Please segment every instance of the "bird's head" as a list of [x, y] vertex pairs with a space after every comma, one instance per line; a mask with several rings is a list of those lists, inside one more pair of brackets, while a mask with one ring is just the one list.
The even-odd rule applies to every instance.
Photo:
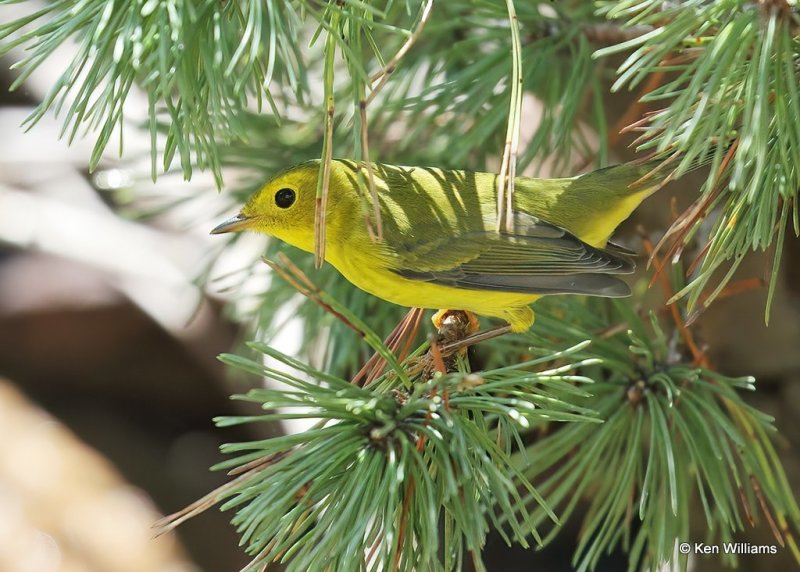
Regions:
[[[271, 235], [306, 251], [313, 251], [317, 183], [319, 174], [319, 161], [310, 161], [284, 171], [265, 184], [260, 190], [253, 194], [241, 210], [239, 214], [217, 226], [210, 233], [217, 234], [246, 230], [250, 230]], [[332, 177], [329, 198], [328, 212], [331, 212], [331, 202], [336, 202], [336, 186]]]

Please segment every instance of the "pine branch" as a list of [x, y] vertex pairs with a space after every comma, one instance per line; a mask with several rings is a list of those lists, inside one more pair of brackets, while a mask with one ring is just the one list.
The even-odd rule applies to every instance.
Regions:
[[[523, 509], [519, 485], [533, 498], [541, 498], [511, 463], [510, 448], [521, 441], [519, 431], [535, 421], [593, 423], [592, 411], [552, 398], [552, 388], [568, 384], [572, 393], [587, 395], [572, 383], [589, 381], [564, 372], [569, 368], [533, 373], [526, 369], [556, 357], [535, 360], [480, 374], [452, 374], [417, 380], [411, 388], [396, 387], [390, 391], [364, 389], [314, 369], [259, 343], [251, 346], [299, 372], [289, 373], [235, 356], [222, 356], [224, 362], [287, 385], [288, 389], [257, 389], [240, 398], [259, 403], [268, 412], [258, 417], [218, 419], [220, 426], [298, 418], [320, 420], [313, 428], [299, 434], [223, 447], [226, 452], [239, 455], [215, 468], [249, 471], [246, 478], [211, 495], [213, 502], [225, 501], [223, 508], [238, 508], [234, 520], [253, 559], [247, 571], [276, 560], [288, 562], [288, 570], [316, 570], [331, 566], [340, 570], [367, 569], [417, 570], [434, 566], [441, 548], [450, 562], [460, 562], [464, 549], [480, 553], [487, 531], [498, 524], [495, 507], [504, 515], [507, 535], [527, 547], [529, 536], [538, 537]], [[452, 533], [446, 546], [440, 546], [439, 525], [443, 517]], [[559, 359], [566, 359], [581, 346], [557, 354]], [[401, 521], [406, 534], [397, 535]]]
[[[635, 49], [618, 70], [619, 76], [614, 88], [636, 86], [652, 74], [669, 72], [672, 79], [643, 96], [643, 102], [662, 102], [666, 107], [649, 115], [636, 129], [641, 132], [638, 148], [683, 154], [676, 170], [679, 174], [711, 155], [711, 172], [695, 207], [688, 209], [672, 226], [678, 238], [671, 252], [681, 251], [707, 218], [714, 220], [706, 249], [702, 250], [691, 281], [677, 296], [688, 295], [691, 307], [701, 301], [704, 308], [718, 296], [748, 251], [778, 245], [770, 281], [770, 300], [780, 263], [780, 246], [790, 219], [796, 235], [800, 235], [797, 201], [800, 184], [800, 173], [796, 167], [800, 158], [800, 58], [800, 12], [787, 2], [749, 2], [742, 0], [712, 2], [696, 1], [667, 5], [656, 0], [643, 2], [604, 2], [606, 14], [632, 25], [652, 25], [650, 33], [599, 51], [597, 56]], [[718, 281], [715, 271], [727, 265], [727, 273]]]
[[[323, 12], [312, 2], [295, 3], [282, 0], [241, 0], [221, 2], [217, 0], [161, 2], [157, 0], [83, 0], [78, 3], [61, 0], [45, 4], [41, 9], [0, 25], [0, 56], [20, 46], [30, 53], [13, 66], [21, 72], [11, 88], [16, 90], [56, 49], [74, 40], [78, 48], [67, 68], [25, 124], [30, 128], [51, 109], [64, 112], [64, 133], [69, 141], [90, 131], [97, 135], [89, 167], [94, 170], [109, 142], [116, 126], [124, 122], [124, 104], [135, 84], [147, 92], [149, 101], [148, 127], [152, 135], [152, 178], [156, 178], [158, 154], [166, 171], [177, 153], [185, 179], [191, 178], [192, 168], [211, 169], [221, 187], [222, 177], [218, 146], [236, 140], [246, 140], [249, 130], [243, 119], [252, 107], [261, 112], [265, 100], [276, 121], [291, 104], [306, 102], [310, 97], [307, 74], [309, 55], [300, 48], [308, 15], [322, 29], [331, 30], [330, 19], [339, 19], [340, 28], [365, 25], [366, 30], [378, 29], [390, 34], [405, 33], [404, 29], [370, 21], [375, 17], [385, 17], [384, 12], [361, 1], [351, 0], [330, 4]], [[350, 72], [366, 78], [360, 53], [357, 57], [334, 29], [335, 45], [351, 58]], [[160, 128], [167, 138], [162, 144], [156, 140]], [[16, 0], [1, 0], [0, 6], [16, 4]]]
[[[295, 435], [227, 446], [223, 450], [238, 455], [217, 468], [232, 469], [236, 481], [170, 518], [167, 527], [217, 502], [238, 510], [234, 520], [253, 559], [248, 571], [277, 560], [294, 570], [315, 570], [330, 562], [335, 569], [459, 570], [467, 552], [478, 562], [487, 531], [499, 530], [509, 543], [547, 543], [557, 535], [564, 520], [575, 517], [582, 499], [589, 501], [573, 565], [580, 570], [593, 570], [606, 550], [619, 545], [630, 554], [630, 570], [655, 569], [672, 559], [675, 542], [695, 538], [689, 520], [692, 505], [699, 499], [713, 540], [729, 540], [732, 534], [763, 519], [773, 527], [777, 543], [798, 553], [795, 537], [800, 526], [800, 513], [770, 440], [772, 419], [743, 402], [740, 392], [754, 390], [752, 377], [731, 378], [692, 364], [680, 327], [667, 332], [655, 314], [640, 316], [623, 302], [563, 297], [540, 301], [536, 330], [504, 340], [505, 353], [526, 350], [530, 357], [471, 373], [469, 360], [458, 359], [448, 374], [417, 366], [428, 343], [363, 389], [257, 342], [251, 348], [291, 368], [295, 373], [236, 356], [222, 356], [226, 363], [282, 384], [288, 388], [252, 390], [245, 398], [260, 404], [267, 412], [262, 416], [218, 419], [220, 425], [303, 418], [316, 421], [313, 428]], [[305, 293], [354, 326], [377, 352], [385, 356], [389, 350], [351, 311], [294, 271], [286, 276]], [[539, 530], [553, 528], [542, 538]]]
[[275, 109], [269, 86], [273, 79], [290, 88], [301, 99], [307, 89], [303, 59], [297, 50], [301, 20], [289, 2], [262, 1], [220, 2], [215, 0], [166, 2], [83, 0], [79, 2], [58, 1], [44, 4], [36, 13], [0, 25], [0, 55], [19, 45], [30, 53], [14, 67], [22, 71], [11, 88], [18, 88], [43, 61], [51, 57], [56, 49], [70, 41], [77, 41], [77, 51], [60, 78], [25, 124], [31, 128], [48, 110], [65, 111], [63, 134], [71, 141], [82, 132], [95, 131], [96, 141], [89, 167], [93, 170], [109, 142], [116, 125], [124, 122], [124, 103], [135, 83], [147, 91], [149, 99], [149, 125], [154, 137], [152, 176], [156, 177], [155, 132], [160, 123], [166, 130], [162, 164], [166, 171], [177, 154], [187, 180], [195, 166], [211, 169], [220, 181], [221, 173], [217, 144], [243, 134], [242, 113], [253, 101], [260, 111], [264, 99]]
[[[405, 59], [411, 70], [408, 77], [426, 77], [428, 85], [421, 89], [412, 83], [397, 85], [394, 92], [384, 101], [376, 129], [383, 131], [407, 117], [414, 117], [410, 132], [392, 148], [394, 153], [402, 153], [419, 144], [421, 136], [428, 142], [427, 153], [442, 153], [442, 165], [457, 167], [469, 163], [480, 169], [485, 165], [495, 143], [502, 149], [506, 128], [507, 91], [513, 82], [509, 72], [510, 30], [505, 7], [499, 4], [450, 2], [437, 6], [436, 16], [428, 28], [428, 37], [423, 39], [424, 47]], [[601, 132], [605, 131], [604, 115], [597, 112], [601, 95], [600, 68], [591, 60], [591, 30], [603, 21], [593, 16], [591, 6], [585, 3], [515, 2], [522, 49], [520, 56], [524, 89], [541, 99], [543, 115], [531, 141], [520, 147], [519, 170], [527, 167], [534, 159], [553, 154], [558, 170], [573, 171], [574, 156], [593, 158], [597, 153], [583, 131], [577, 128], [584, 119]], [[601, 138], [601, 159], [607, 155]]]
[[[594, 570], [602, 554], [620, 545], [629, 555], [629, 570], [658, 569], [675, 558], [675, 541], [729, 542], [733, 533], [757, 522], [793, 522], [793, 526], [774, 527], [776, 546], [791, 546], [797, 557], [796, 542], [800, 513], [768, 436], [774, 433], [771, 418], [747, 405], [740, 392], [755, 390], [753, 377], [731, 378], [684, 361], [678, 338], [668, 336], [651, 313], [649, 324], [634, 317], [624, 304], [615, 303], [608, 318], [636, 327], [595, 342], [581, 354], [600, 360], [601, 366], [581, 372], [596, 380], [589, 398], [570, 401], [597, 412], [604, 424], [590, 429], [573, 423], [547, 432], [527, 449], [522, 465], [526, 474], [563, 521], [579, 512], [581, 499], [588, 500], [573, 565], [579, 570]], [[556, 338], [563, 344], [596, 331], [603, 320], [589, 319], [583, 322], [572, 320], [572, 330], [566, 338], [556, 316], [543, 317], [540, 309], [538, 346], [548, 349]], [[701, 503], [708, 533], [690, 528], [691, 507], [698, 498]], [[539, 525], [547, 519], [534, 507], [535, 520]], [[544, 538], [546, 543], [555, 537], [559, 529], [554, 529]], [[622, 356], [626, 343], [635, 360]], [[680, 569], [687, 567], [686, 556], [680, 556]], [[567, 395], [556, 392], [556, 397], [566, 399]]]

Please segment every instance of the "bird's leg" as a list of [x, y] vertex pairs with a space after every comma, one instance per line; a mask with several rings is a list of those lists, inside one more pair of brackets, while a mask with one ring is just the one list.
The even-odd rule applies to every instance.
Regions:
[[471, 312], [465, 312], [469, 320], [468, 332], [475, 333], [480, 330], [480, 323], [477, 315]]
[[479, 329], [478, 317], [470, 311], [444, 309], [439, 311], [431, 319], [437, 329], [436, 335], [430, 335], [430, 350], [417, 362], [415, 371], [419, 371], [429, 377], [436, 371], [443, 373], [456, 369], [456, 358], [452, 356], [460, 350], [455, 349], [446, 353], [440, 350], [462, 340], [471, 338], [471, 335]]

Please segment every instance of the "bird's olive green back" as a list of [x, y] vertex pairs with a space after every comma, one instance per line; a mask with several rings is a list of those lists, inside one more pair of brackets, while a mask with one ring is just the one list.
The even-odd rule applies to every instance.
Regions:
[[[374, 172], [386, 233], [391, 237], [401, 237], [407, 248], [413, 248], [415, 242], [425, 242], [429, 236], [445, 235], [454, 236], [478, 230], [495, 230], [497, 222], [497, 196], [498, 178], [497, 174], [375, 164]], [[598, 170], [578, 177], [553, 179], [518, 177], [515, 182], [514, 210], [531, 215], [564, 229], [593, 246], [602, 247], [613, 231], [653, 189], [653, 183], [633, 185], [650, 170], [647, 166], [625, 164]], [[338, 161], [340, 172], [352, 188], [358, 188], [356, 162]], [[364, 196], [365, 206], [370, 200]]]

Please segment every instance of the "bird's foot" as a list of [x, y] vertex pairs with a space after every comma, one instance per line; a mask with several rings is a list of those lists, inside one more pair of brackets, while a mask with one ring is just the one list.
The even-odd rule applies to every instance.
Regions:
[[440, 341], [444, 342], [453, 341], [463, 338], [478, 331], [480, 327], [478, 318], [474, 313], [463, 310], [459, 310], [441, 309], [434, 314], [432, 321], [439, 334]]
[[463, 311], [441, 310], [432, 318], [437, 327], [437, 335], [430, 338], [431, 347], [427, 353], [414, 359], [414, 363], [410, 365], [409, 371], [410, 375], [420, 375], [424, 378], [430, 378], [437, 372], [446, 373], [456, 369], [456, 355], [463, 356], [467, 348], [471, 345], [497, 337], [513, 331], [512, 326], [508, 324], [480, 332], [477, 317], [470, 312]]
[[[479, 330], [479, 322], [477, 316], [470, 311], [441, 309], [431, 318], [437, 330], [436, 336], [430, 336], [431, 347], [427, 353], [419, 358], [412, 368], [414, 372], [421, 372], [422, 377], [432, 377], [435, 372], [445, 373], [453, 370], [457, 367], [455, 354], [464, 355], [466, 346], [455, 347], [454, 344], [458, 344], [461, 340], [470, 339], [475, 332]], [[440, 351], [445, 347], [453, 347], [455, 348], [447, 352]]]
[[438, 333], [436, 342], [440, 353], [443, 358], [447, 358], [456, 353], [462, 353], [471, 345], [503, 335], [514, 330], [512, 325], [499, 326], [481, 332], [477, 316], [471, 312], [466, 311], [440, 310], [432, 319], [437, 328]]

